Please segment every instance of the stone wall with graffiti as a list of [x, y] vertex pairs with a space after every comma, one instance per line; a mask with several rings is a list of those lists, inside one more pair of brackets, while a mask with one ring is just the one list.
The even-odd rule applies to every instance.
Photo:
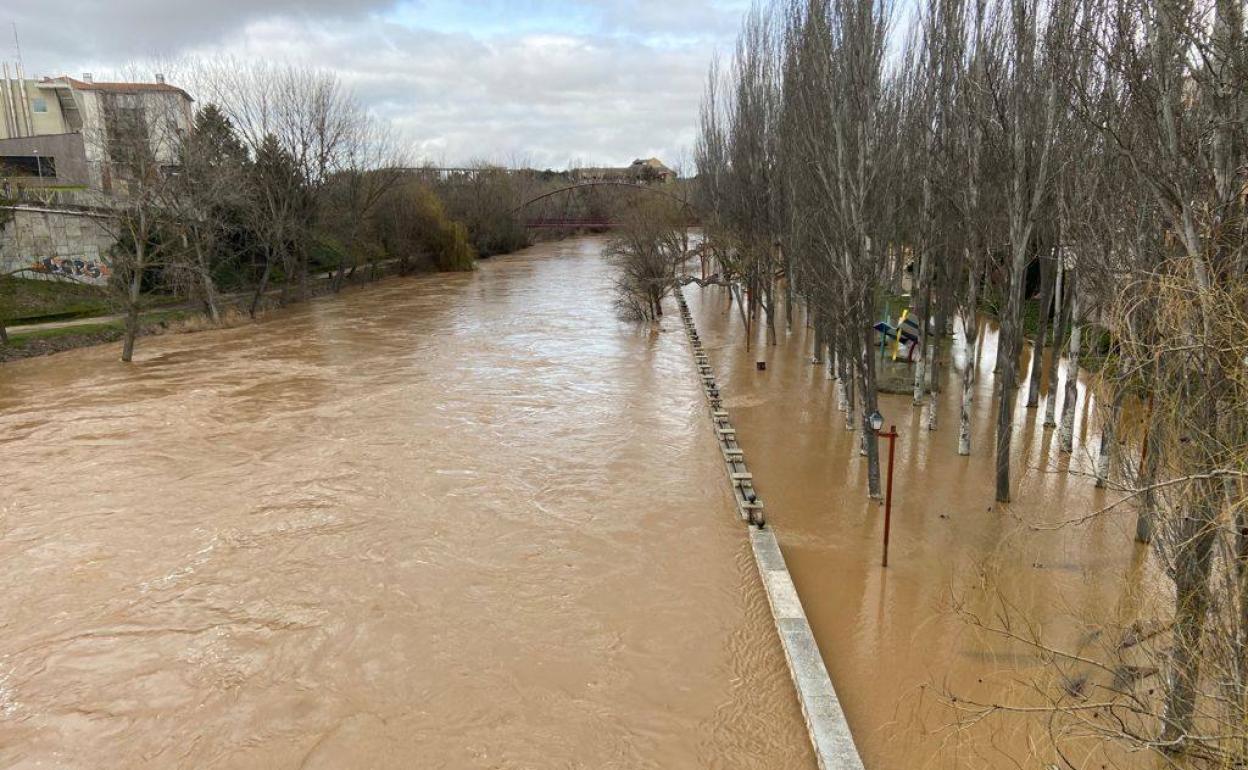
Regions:
[[108, 253], [115, 240], [98, 215], [78, 211], [16, 206], [0, 211], [0, 275], [18, 272], [22, 277], [71, 279], [94, 284], [107, 284], [110, 273]]

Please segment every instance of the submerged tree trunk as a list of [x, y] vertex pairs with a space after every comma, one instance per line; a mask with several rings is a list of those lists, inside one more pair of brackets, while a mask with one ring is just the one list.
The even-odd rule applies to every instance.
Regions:
[[1078, 374], [1081, 340], [1081, 327], [1079, 323], [1077, 286], [1074, 279], [1076, 275], [1072, 272], [1070, 285], [1071, 295], [1070, 300], [1071, 328], [1065, 365], [1065, 389], [1061, 414], [1061, 425], [1059, 439], [1059, 448], [1061, 452], [1069, 454], [1073, 451], [1074, 426], [1078, 400]]
[[855, 411], [856, 391], [856, 386], [859, 380], [859, 368], [852, 364], [848, 364], [849, 375], [846, 379], [846, 389], [845, 402], [846, 406], [845, 415], [845, 429], [849, 431], [854, 431], [856, 427], [857, 416]]
[[862, 406], [861, 415], [864, 441], [868, 462], [868, 480], [869, 496], [874, 499], [881, 498], [880, 461], [878, 447], [878, 436], [870, 423], [870, 417], [877, 409], [878, 392], [876, 385], [875, 357], [873, 351], [874, 331], [869, 325], [865, 330], [862, 338], [863, 350], [862, 360], [863, 364], [863, 390], [861, 398]]
[[815, 339], [812, 359], [812, 363], [817, 365], [822, 364], [823, 360], [825, 343], [824, 338], [824, 328], [822, 323], [817, 319], [814, 323], [814, 327]]
[[132, 359], [135, 343], [139, 330], [140, 299], [144, 274], [146, 268], [147, 246], [147, 221], [146, 212], [140, 209], [138, 216], [137, 228], [131, 227], [134, 244], [134, 262], [131, 267], [130, 283], [127, 294], [127, 303], [121, 361], [129, 363]]
[[1153, 398], [1150, 393], [1146, 421], [1146, 435], [1143, 442], [1142, 457], [1136, 486], [1142, 490], [1136, 525], [1136, 541], [1143, 543], [1152, 542], [1156, 500], [1156, 492], [1153, 487], [1159, 468], [1159, 461], [1161, 446], [1158, 421], [1153, 409]]
[[772, 346], [777, 345], [776, 316], [775, 283], [773, 278], [769, 276], [766, 282], [766, 289], [764, 293], [764, 308], [767, 318], [767, 345]]
[[[1032, 352], [1032, 359], [1026, 404], [1027, 408], [1037, 408], [1039, 404], [1040, 389], [1050, 312], [1053, 296], [1055, 261], [1051, 259], [1047, 260], [1041, 258], [1041, 296], [1039, 310], [1038, 329]], [[1051, 379], [1049, 385], [1051, 391], [1055, 386], [1055, 382]], [[1045, 261], [1053, 262], [1053, 266], [1045, 266]]]
[[1028, 239], [1015, 234], [1011, 269], [1009, 281], [1009, 295], [1005, 311], [1002, 317], [998, 343], [998, 360], [1000, 364], [1000, 387], [996, 437], [996, 487], [995, 498], [997, 502], [1009, 502], [1011, 497], [1010, 459], [1013, 434], [1013, 413], [1017, 395], [1019, 343], [1022, 337], [1021, 319]]
[[839, 351], [835, 353], [836, 359], [836, 372], [838, 400], [838, 407], [841, 412], [846, 412], [849, 407], [849, 382], [850, 378], [848, 374], [845, 362], [845, 358]]
[[916, 313], [919, 324], [919, 359], [915, 365], [912, 400], [913, 404], [918, 405], [923, 403], [926, 386], [927, 369], [931, 348], [929, 327], [931, 298], [930, 283], [930, 258], [926, 247], [920, 258], [919, 285], [914, 295], [922, 300]]
[[1010, 461], [1013, 427], [1013, 412], [1015, 403], [1016, 385], [1015, 387], [1016, 367], [1009, 361], [1005, 361], [1003, 366], [997, 425], [996, 454], [996, 502], [1009, 502], [1011, 496], [1010, 487]]
[[1059, 249], [1056, 283], [1055, 298], [1057, 305], [1057, 325], [1054, 332], [1052, 354], [1050, 358], [1048, 370], [1049, 392], [1046, 399], [1044, 427], [1056, 427], [1056, 412], [1059, 365], [1071, 319], [1071, 302], [1064, 299], [1065, 290], [1063, 285], [1065, 273], [1062, 263], [1063, 258]]
[[1111, 405], [1102, 428], [1096, 468], [1096, 477], [1095, 486], [1102, 489], [1107, 486], [1112, 464], [1117, 425], [1123, 402], [1125, 391], [1122, 387], [1116, 386]]
[[1210, 603], [1209, 581], [1216, 524], [1216, 508], [1212, 504], [1217, 492], [1209, 487], [1218, 486], [1217, 482], [1199, 482], [1201, 489], [1182, 522], [1175, 562], [1176, 605], [1171, 656], [1172, 665], [1164, 706], [1162, 741], [1175, 751], [1182, 750], [1184, 739], [1193, 727], [1196, 701], [1200, 686], [1201, 644]]
[[[127, 295], [127, 306], [124, 327], [124, 335], [121, 361], [131, 363], [136, 340], [139, 330], [139, 303], [143, 274], [143, 259], [140, 255], [131, 277]], [[138, 254], [142, 254], [143, 248], [141, 244], [137, 250]]]
[[931, 353], [928, 378], [930, 385], [930, 395], [928, 403], [927, 420], [927, 429], [932, 432], [938, 428], [938, 421], [939, 397], [942, 389], [941, 382], [941, 360], [940, 355], [942, 339], [945, 335], [947, 320], [947, 304], [942, 301], [937, 306], [932, 343], [928, 345]]
[[199, 268], [204, 296], [204, 302], [210, 317], [214, 324], [220, 324], [221, 318], [215, 286], [202, 244], [197, 237], [195, 244], [196, 260]]
[[964, 360], [961, 376], [962, 384], [958, 447], [958, 455], [969, 456], [971, 448], [971, 433], [973, 398], [977, 365], [977, 355], [978, 319], [976, 309], [979, 279], [977, 271], [972, 270], [972, 285], [969, 292], [968, 309], [964, 313]]

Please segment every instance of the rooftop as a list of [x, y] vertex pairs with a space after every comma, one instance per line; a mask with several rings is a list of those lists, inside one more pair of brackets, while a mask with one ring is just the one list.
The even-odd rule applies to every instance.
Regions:
[[195, 101], [185, 90], [163, 82], [142, 83], [138, 82], [101, 82], [82, 80], [63, 75], [55, 78], [44, 78], [38, 82], [42, 85], [54, 86], [61, 84], [67, 85], [75, 90], [86, 91], [100, 91], [118, 93], [153, 92], [166, 92], [179, 94], [189, 100]]

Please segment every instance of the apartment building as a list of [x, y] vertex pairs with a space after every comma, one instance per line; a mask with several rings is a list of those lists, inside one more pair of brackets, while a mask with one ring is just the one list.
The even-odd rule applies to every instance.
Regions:
[[78, 79], [66, 76], [38, 79], [12, 78], [6, 65], [0, 83], [0, 193], [7, 186], [81, 188], [111, 194], [124, 194], [129, 164], [123, 146], [144, 145], [159, 165], [176, 165], [177, 136], [191, 128], [193, 117], [193, 99], [183, 90], [166, 82], [159, 74], [153, 82], [96, 82], [89, 73]]

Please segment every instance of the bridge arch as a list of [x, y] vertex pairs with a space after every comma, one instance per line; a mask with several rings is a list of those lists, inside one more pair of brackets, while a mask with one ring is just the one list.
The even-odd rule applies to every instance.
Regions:
[[526, 228], [552, 228], [567, 229], [583, 227], [601, 227], [608, 228], [618, 226], [619, 223], [604, 219], [588, 217], [552, 217], [522, 218], [522, 214], [540, 202], [565, 194], [572, 194], [583, 189], [600, 187], [625, 188], [644, 193], [662, 196], [679, 204], [691, 221], [697, 221], [698, 209], [688, 201], [656, 186], [636, 182], [605, 180], [591, 180], [570, 184], [533, 197], [511, 210], [510, 215], [521, 220]]

